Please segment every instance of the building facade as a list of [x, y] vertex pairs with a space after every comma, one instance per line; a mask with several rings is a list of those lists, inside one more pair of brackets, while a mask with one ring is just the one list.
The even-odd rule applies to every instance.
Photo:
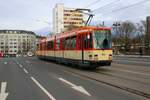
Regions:
[[78, 11], [77, 12], [75, 8], [68, 8], [64, 7], [64, 4], [56, 4], [55, 8], [53, 10], [53, 25], [54, 33], [57, 34], [55, 33], [60, 33], [67, 30], [72, 27], [80, 27], [84, 25], [83, 22], [83, 16], [82, 12]]
[[35, 52], [36, 48], [36, 37], [35, 33], [30, 31], [16, 30], [0, 30], [0, 52], [4, 53], [5, 54], [11, 55], [22, 54], [27, 54], [29, 52]]

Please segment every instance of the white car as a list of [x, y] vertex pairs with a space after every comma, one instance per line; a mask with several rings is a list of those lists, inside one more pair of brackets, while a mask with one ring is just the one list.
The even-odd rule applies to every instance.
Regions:
[[31, 52], [29, 52], [28, 51], [27, 56], [32, 57], [34, 54]]

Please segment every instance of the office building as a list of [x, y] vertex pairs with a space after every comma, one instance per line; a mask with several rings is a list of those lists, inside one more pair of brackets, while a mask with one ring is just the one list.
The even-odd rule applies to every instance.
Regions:
[[36, 36], [34, 32], [19, 30], [0, 30], [0, 52], [4, 52], [2, 53], [12, 55], [21, 54], [25, 54], [29, 52], [35, 52], [36, 48]]
[[76, 11], [76, 8], [70, 8], [64, 7], [64, 4], [56, 4], [55, 8], [53, 10], [53, 25], [54, 33], [57, 34], [55, 33], [60, 33], [65, 31], [71, 28], [72, 27], [80, 27], [84, 25], [83, 22], [83, 16], [82, 12], [78, 11]]

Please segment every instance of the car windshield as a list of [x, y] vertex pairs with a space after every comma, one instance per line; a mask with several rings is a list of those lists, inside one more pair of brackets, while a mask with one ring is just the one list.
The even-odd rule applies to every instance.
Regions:
[[94, 48], [97, 49], [107, 49], [111, 48], [111, 35], [110, 30], [99, 30], [94, 32], [94, 37], [93, 35], [94, 39]]

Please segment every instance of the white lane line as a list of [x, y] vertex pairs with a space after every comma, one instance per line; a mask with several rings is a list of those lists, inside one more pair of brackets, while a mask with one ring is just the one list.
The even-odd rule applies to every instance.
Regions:
[[86, 91], [82, 86], [78, 86], [62, 78], [57, 78], [60, 80], [65, 83], [69, 85], [74, 89], [79, 92], [80, 92], [89, 96], [91, 96], [91, 94]]
[[51, 100], [57, 100], [43, 87], [34, 77], [30, 77], [35, 84], [48, 96]]
[[18, 64], [20, 65], [18, 66], [22, 68], [24, 66], [20, 64]]
[[28, 74], [29, 73], [24, 67], [23, 69], [26, 74]]
[[124, 72], [132, 73], [137, 74], [148, 76], [150, 76], [150, 74], [146, 74], [144, 73], [131, 71], [127, 70], [123, 70], [116, 68], [110, 68], [112, 69]]
[[1, 85], [0, 96], [0, 100], [6, 100], [6, 99], [9, 94], [9, 93], [4, 92], [6, 91], [7, 83], [8, 82], [2, 82]]
[[72, 86], [73, 87], [77, 86], [76, 85], [62, 78], [57, 78], [60, 80]]

